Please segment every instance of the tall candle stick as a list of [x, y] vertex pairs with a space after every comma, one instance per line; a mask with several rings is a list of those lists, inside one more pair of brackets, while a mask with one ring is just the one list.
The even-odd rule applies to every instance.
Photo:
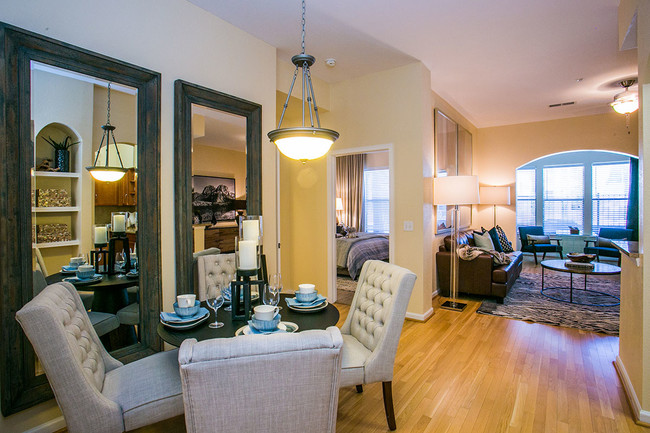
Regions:
[[257, 269], [257, 241], [249, 240], [244, 240], [239, 242], [239, 268], [242, 270], [252, 270]]
[[107, 230], [106, 226], [97, 226], [95, 227], [94, 236], [94, 243], [97, 244], [106, 244], [108, 241]]

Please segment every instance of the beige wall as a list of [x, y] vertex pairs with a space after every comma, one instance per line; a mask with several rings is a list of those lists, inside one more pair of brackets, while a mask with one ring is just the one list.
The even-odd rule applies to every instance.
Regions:
[[[46, 0], [34, 0], [29, 2], [3, 2], [0, 14], [1, 21], [75, 45], [161, 73], [161, 201], [163, 309], [170, 310], [175, 296], [174, 195], [173, 173], [174, 167], [174, 80], [181, 79], [261, 104], [263, 108], [262, 131], [269, 131], [275, 127], [276, 79], [276, 49], [184, 0], [117, 0], [111, 3], [112, 9], [120, 11], [119, 18], [107, 26], [106, 16], [97, 12], [106, 9], [106, 4], [97, 0], [85, 1], [64, 0], [53, 2]], [[274, 146], [264, 139], [262, 144], [263, 210], [265, 218], [264, 245], [274, 245], [276, 241], [275, 219], [276, 211], [275, 191], [276, 153]], [[55, 403], [51, 401], [33, 410], [23, 412], [8, 418], [0, 418], [0, 432], [23, 431], [41, 423], [51, 416]], [[268, 257], [269, 271], [275, 270], [275, 249], [269, 248], [264, 250]], [[254, 68], [250, 64], [250, 58], [256, 59]]]
[[[497, 223], [503, 227], [508, 237], [514, 244], [516, 239], [515, 195], [515, 173], [517, 168], [535, 159], [555, 153], [576, 150], [607, 150], [634, 155], [638, 155], [637, 136], [637, 117], [636, 113], [631, 116], [630, 135], [626, 128], [625, 117], [612, 111], [611, 113], [540, 122], [479, 129], [474, 142], [474, 173], [478, 175], [480, 185], [511, 186], [511, 206], [497, 206]], [[493, 217], [492, 206], [486, 205], [474, 206], [472, 227], [484, 226], [488, 228], [493, 226]]]
[[192, 169], [193, 175], [214, 176], [219, 177], [234, 178], [235, 182], [236, 198], [245, 197], [246, 191], [246, 153], [221, 148], [213, 146], [198, 145], [194, 144], [192, 155]]

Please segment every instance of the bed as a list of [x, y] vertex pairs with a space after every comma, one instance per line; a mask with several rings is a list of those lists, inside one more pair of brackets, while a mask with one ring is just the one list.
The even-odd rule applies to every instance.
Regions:
[[356, 280], [365, 261], [373, 259], [387, 261], [389, 257], [389, 239], [388, 235], [371, 233], [359, 232], [356, 238], [341, 237], [336, 239], [337, 247], [337, 274], [342, 275], [349, 275], [352, 279]]

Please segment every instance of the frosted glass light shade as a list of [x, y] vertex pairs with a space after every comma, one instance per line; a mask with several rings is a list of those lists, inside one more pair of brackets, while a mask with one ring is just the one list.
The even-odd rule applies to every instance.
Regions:
[[338, 132], [331, 130], [322, 128], [300, 127], [294, 128], [284, 128], [271, 131], [268, 134], [270, 140], [275, 143], [281, 153], [292, 159], [303, 161], [315, 159], [322, 157], [328, 152], [334, 142], [339, 136]]
[[638, 110], [639, 105], [638, 98], [638, 94], [631, 91], [627, 90], [615, 96], [614, 102], [610, 104], [615, 111], [621, 114], [629, 114]]
[[435, 205], [467, 205], [479, 203], [479, 191], [478, 176], [450, 176], [446, 177], [438, 177], [434, 178], [434, 195], [433, 199]]
[[127, 170], [125, 169], [114, 167], [86, 167], [89, 172], [93, 178], [99, 181], [109, 182], [113, 182], [121, 179], [125, 174]]
[[502, 186], [483, 186], [479, 188], [480, 198], [480, 204], [499, 205], [510, 205], [510, 187]]

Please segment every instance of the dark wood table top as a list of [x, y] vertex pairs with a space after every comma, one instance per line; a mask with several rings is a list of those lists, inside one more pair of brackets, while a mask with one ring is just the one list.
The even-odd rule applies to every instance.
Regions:
[[[101, 281], [94, 283], [86, 283], [74, 284], [77, 289], [82, 290], [89, 290], [91, 291], [99, 289], [121, 289], [138, 285], [139, 283], [139, 278], [128, 278], [123, 274], [115, 274], [111, 275], [103, 274]], [[46, 283], [51, 284], [60, 282], [65, 278], [72, 277], [76, 274], [63, 274], [59, 272], [46, 277]]]
[[604, 263], [592, 262], [594, 266], [593, 269], [587, 269], [568, 267], [565, 264], [566, 260], [546, 260], [541, 262], [542, 268], [550, 269], [561, 272], [596, 275], [613, 275], [621, 273], [621, 268], [617, 266]]
[[[171, 329], [159, 323], [157, 329], [158, 335], [166, 342], [174, 346], [180, 346], [183, 341], [188, 338], [195, 338], [199, 341], [215, 338], [224, 338], [233, 337], [238, 329], [247, 324], [247, 321], [232, 321], [230, 312], [225, 311], [222, 306], [218, 311], [218, 317], [219, 321], [224, 323], [223, 327], [216, 329], [209, 328], [209, 323], [214, 322], [214, 313], [203, 301], [202, 305], [210, 311], [210, 318], [196, 327], [185, 330], [177, 330]], [[296, 323], [299, 327], [298, 331], [314, 329], [324, 329], [337, 323], [340, 317], [338, 309], [334, 305], [330, 304], [324, 309], [316, 312], [308, 313], [297, 312], [289, 309], [286, 304], [285, 298], [293, 296], [283, 294], [279, 305], [283, 308], [280, 310], [281, 320]]]

